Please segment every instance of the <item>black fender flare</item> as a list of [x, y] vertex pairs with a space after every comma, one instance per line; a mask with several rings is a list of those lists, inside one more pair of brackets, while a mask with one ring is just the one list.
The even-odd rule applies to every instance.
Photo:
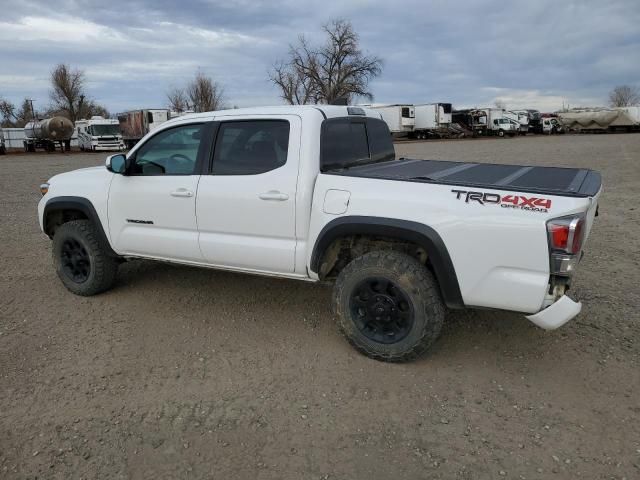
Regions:
[[95, 226], [102, 242], [109, 255], [115, 257], [119, 256], [112, 248], [96, 210], [92, 203], [87, 198], [72, 196], [61, 196], [49, 199], [45, 205], [43, 213], [43, 228], [45, 233], [50, 237], [52, 236], [50, 231], [47, 231], [47, 219], [49, 215], [57, 211], [66, 210], [76, 210], [82, 212]]
[[344, 216], [335, 219], [326, 224], [317, 237], [312, 253], [310, 263], [310, 270], [317, 274], [320, 268], [320, 264], [325, 251], [335, 239], [345, 236], [354, 235], [370, 235], [386, 237], [409, 241], [423, 247], [428, 255], [438, 281], [444, 302], [450, 308], [465, 308], [456, 273], [448, 251], [440, 235], [432, 228], [424, 224], [412, 221], [389, 218], [364, 216]]

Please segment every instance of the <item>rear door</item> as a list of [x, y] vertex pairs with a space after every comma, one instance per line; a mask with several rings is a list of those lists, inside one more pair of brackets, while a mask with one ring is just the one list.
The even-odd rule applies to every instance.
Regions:
[[298, 116], [282, 115], [268, 118], [240, 118], [221, 121], [217, 132], [210, 173], [201, 177], [196, 202], [196, 212], [199, 231], [199, 245], [206, 262], [211, 265], [274, 273], [294, 273], [296, 247], [295, 204], [299, 161], [301, 120]]

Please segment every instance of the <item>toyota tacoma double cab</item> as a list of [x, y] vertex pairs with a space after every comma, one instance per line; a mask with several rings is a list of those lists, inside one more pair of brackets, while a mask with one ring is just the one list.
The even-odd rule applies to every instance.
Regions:
[[533, 323], [545, 329], [557, 328], [581, 312], [581, 305], [566, 295], [597, 212], [602, 177], [592, 170], [396, 158], [390, 132], [377, 111], [348, 106], [284, 106], [231, 110], [187, 115], [168, 121], [142, 139], [129, 153], [108, 156], [105, 167], [86, 168], [58, 175], [41, 185], [42, 198], [38, 207], [41, 230], [51, 239], [56, 273], [66, 288], [77, 295], [94, 295], [109, 289], [114, 283], [120, 262], [140, 258], [315, 282], [333, 282], [333, 307], [340, 329], [357, 351], [383, 361], [407, 361], [426, 351], [440, 333], [447, 309], [484, 308], [521, 312]]

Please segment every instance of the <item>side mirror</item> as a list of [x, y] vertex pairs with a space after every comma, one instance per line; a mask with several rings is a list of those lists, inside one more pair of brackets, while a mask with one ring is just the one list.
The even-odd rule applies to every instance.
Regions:
[[115, 154], [108, 157], [105, 162], [107, 170], [114, 173], [118, 174], [122, 174], [126, 173], [127, 168], [128, 164], [128, 160], [124, 154]]

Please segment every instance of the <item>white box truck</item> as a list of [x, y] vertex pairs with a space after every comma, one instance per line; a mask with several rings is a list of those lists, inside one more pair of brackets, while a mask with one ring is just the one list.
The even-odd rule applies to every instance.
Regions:
[[415, 106], [415, 116], [414, 135], [418, 138], [426, 138], [429, 136], [436, 136], [441, 137], [447, 135], [452, 121], [452, 105], [449, 103], [433, 103], [429, 104], [421, 104]]
[[496, 135], [502, 137], [506, 135], [511, 136], [515, 136], [519, 130], [519, 124], [517, 124], [507, 117], [502, 109], [492, 108], [480, 109], [485, 112], [486, 130], [486, 135]]
[[92, 116], [91, 119], [79, 120], [75, 122], [79, 148], [83, 151], [97, 151], [124, 150], [125, 146], [118, 119], [106, 119], [101, 116]]

